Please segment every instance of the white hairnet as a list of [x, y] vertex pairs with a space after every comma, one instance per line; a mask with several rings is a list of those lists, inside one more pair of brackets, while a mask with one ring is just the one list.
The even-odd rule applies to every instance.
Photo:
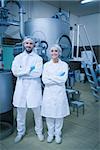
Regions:
[[57, 49], [59, 53], [59, 56], [63, 55], [62, 54], [62, 49], [58, 44], [54, 44], [50, 49], [50, 51], [53, 49]]
[[35, 46], [35, 39], [32, 38], [34, 37], [29, 36], [25, 36], [23, 42], [22, 41], [23, 45], [27, 40], [30, 40]]

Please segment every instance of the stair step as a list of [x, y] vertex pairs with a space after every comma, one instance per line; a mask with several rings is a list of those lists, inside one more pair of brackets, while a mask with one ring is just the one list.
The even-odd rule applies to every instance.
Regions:
[[100, 90], [100, 86], [95, 87], [98, 89], [96, 90]]
[[91, 76], [93, 75], [89, 73], [85, 73], [89, 76]]
[[92, 64], [97, 64], [97, 62], [93, 62]]
[[95, 82], [91, 80], [88, 81], [92, 84], [95, 84]]
[[98, 90], [94, 87], [92, 87], [90, 88], [96, 92], [98, 92]]
[[93, 94], [94, 96], [100, 100], [100, 96], [94, 93]]
[[81, 62], [83, 61], [83, 58], [81, 57], [72, 57], [74, 58], [70, 59], [70, 61]]

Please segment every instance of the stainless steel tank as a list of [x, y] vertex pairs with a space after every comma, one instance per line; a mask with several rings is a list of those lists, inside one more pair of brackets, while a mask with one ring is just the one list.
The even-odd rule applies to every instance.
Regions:
[[12, 73], [9, 71], [0, 71], [0, 140], [1, 140], [7, 137], [12, 133], [13, 133], [14, 129], [14, 125], [13, 112], [12, 102], [13, 92], [13, 80]]
[[53, 18], [37, 18], [33, 20], [29, 20], [25, 22], [25, 28], [24, 26], [25, 31], [25, 35], [27, 36], [29, 35], [35, 37], [33, 38], [38, 38], [42, 40], [47, 42], [48, 43], [47, 56], [50, 57], [49, 51], [50, 47], [58, 41], [59, 41], [59, 39], [62, 35], [66, 35], [69, 36], [70, 27], [69, 22], [62, 21], [61, 19]]
[[13, 86], [12, 73], [9, 71], [0, 71], [0, 114], [3, 113], [10, 111], [12, 108], [12, 102], [13, 90]]

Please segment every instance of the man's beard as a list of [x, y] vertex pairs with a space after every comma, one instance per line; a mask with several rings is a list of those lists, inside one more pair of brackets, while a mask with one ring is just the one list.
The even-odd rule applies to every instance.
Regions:
[[26, 48], [24, 47], [24, 49], [29, 55], [33, 50], [34, 49]]
[[32, 49], [28, 51], [29, 50], [25, 49], [28, 54], [32, 52]]

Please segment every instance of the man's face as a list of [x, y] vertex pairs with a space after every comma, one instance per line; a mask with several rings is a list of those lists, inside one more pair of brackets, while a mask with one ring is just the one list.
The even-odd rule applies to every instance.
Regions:
[[32, 52], [33, 47], [35, 46], [31, 40], [26, 40], [24, 43], [25, 50], [29, 53]]

